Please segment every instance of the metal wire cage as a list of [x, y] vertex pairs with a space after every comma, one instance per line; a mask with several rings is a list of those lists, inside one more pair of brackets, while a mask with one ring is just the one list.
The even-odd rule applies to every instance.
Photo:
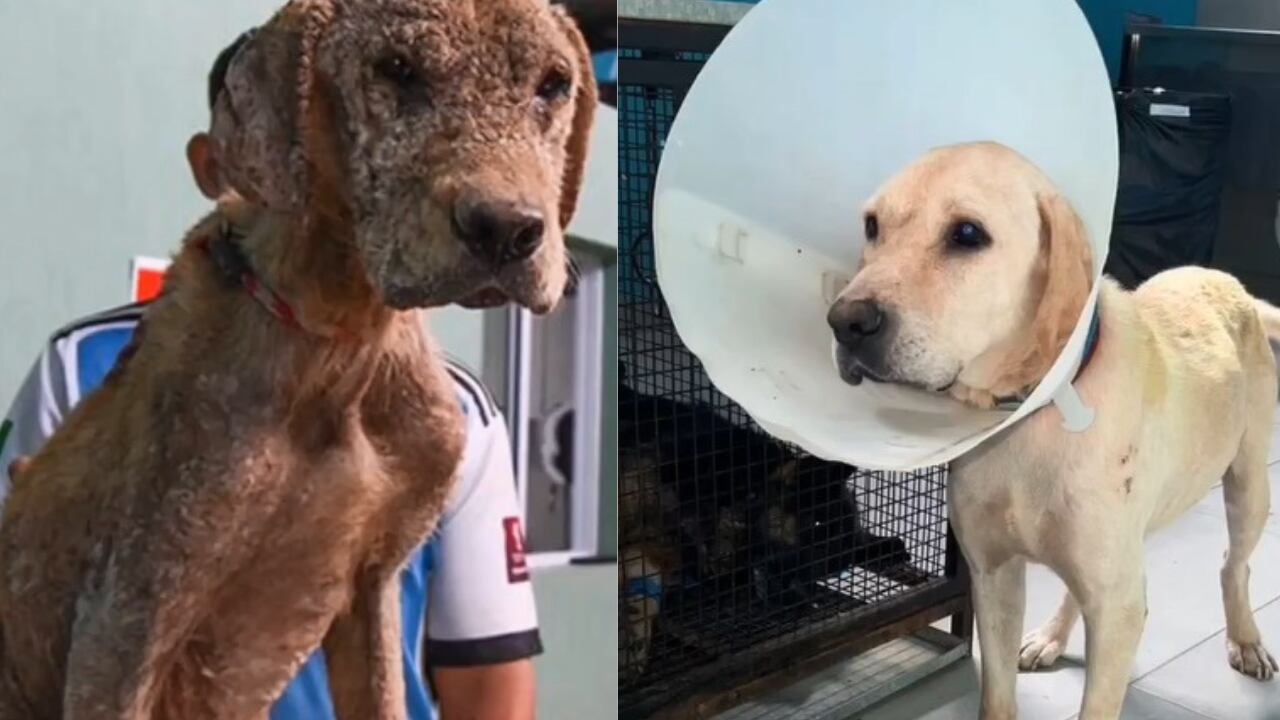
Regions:
[[700, 716], [735, 704], [765, 679], [785, 677], [836, 648], [869, 647], [955, 612], [959, 631], [967, 638], [966, 580], [948, 531], [944, 498], [945, 467], [910, 473], [874, 473], [813, 458], [768, 436], [737, 406], [713, 387], [696, 358], [680, 343], [655, 278], [651, 217], [653, 185], [666, 133], [694, 76], [724, 34], [722, 27], [620, 22], [619, 147], [619, 375], [619, 705], [621, 717]]

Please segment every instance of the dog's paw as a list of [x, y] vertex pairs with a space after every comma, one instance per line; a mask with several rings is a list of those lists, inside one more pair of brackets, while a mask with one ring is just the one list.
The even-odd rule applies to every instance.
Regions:
[[1228, 659], [1231, 667], [1245, 675], [1264, 681], [1270, 681], [1280, 669], [1275, 658], [1267, 651], [1260, 641], [1252, 643], [1237, 643], [1229, 639], [1227, 641]]
[[1021, 671], [1032, 671], [1051, 666], [1061, 655], [1065, 648], [1067, 638], [1061, 638], [1043, 628], [1025, 634], [1022, 643], [1018, 666]]

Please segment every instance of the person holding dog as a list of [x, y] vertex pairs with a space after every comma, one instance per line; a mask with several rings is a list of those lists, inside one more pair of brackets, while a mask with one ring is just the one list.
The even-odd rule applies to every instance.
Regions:
[[[426, 720], [460, 718], [517, 720], [534, 716], [534, 678], [531, 658], [542, 651], [529, 575], [525, 562], [509, 442], [503, 418], [482, 383], [457, 362], [450, 362], [447, 367], [466, 417], [466, 446], [458, 484], [434, 535], [412, 555], [401, 575], [402, 626], [407, 716], [413, 720]], [[0, 427], [0, 470], [19, 471], [27, 457], [35, 453], [79, 401], [94, 390], [115, 364], [142, 318], [146, 303], [137, 303], [79, 319], [56, 331], [25, 381]], [[322, 650], [314, 652], [271, 710], [271, 720], [325, 720], [335, 718]], [[217, 153], [207, 133], [194, 134], [187, 146], [187, 157], [197, 186], [208, 199], [216, 199], [225, 192], [219, 173]], [[211, 108], [222, 89], [229, 63], [251, 32], [243, 35], [219, 54], [209, 75], [209, 101]], [[0, 472], [0, 501], [8, 492], [8, 472]]]

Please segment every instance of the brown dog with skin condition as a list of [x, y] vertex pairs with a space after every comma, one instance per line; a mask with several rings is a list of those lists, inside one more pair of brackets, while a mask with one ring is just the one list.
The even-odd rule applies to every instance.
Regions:
[[[212, 126], [230, 193], [192, 230], [120, 366], [16, 476], [0, 525], [0, 719], [260, 720], [308, 655], [323, 645], [337, 717], [347, 720], [404, 718], [397, 575], [403, 560], [430, 533], [450, 490], [463, 445], [460, 411], [441, 362], [422, 330], [418, 308], [456, 303], [485, 305], [512, 299], [540, 313], [555, 307], [567, 279], [563, 234], [580, 187], [596, 94], [587, 49], [568, 14], [537, 0], [294, 0], [257, 32], [232, 61]], [[270, 287], [280, 304], [248, 291]]]

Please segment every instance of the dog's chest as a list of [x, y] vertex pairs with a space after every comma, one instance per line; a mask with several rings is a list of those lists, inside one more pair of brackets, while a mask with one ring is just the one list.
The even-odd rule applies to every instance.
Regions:
[[1099, 514], [1136, 510], [1147, 488], [1136, 478], [1146, 459], [1128, 444], [1133, 429], [1110, 426], [1115, 416], [1100, 419], [1086, 433], [1070, 433], [1062, 428], [1056, 409], [1044, 408], [952, 463], [949, 501], [956, 529], [968, 553], [982, 553], [994, 560], [1009, 556], [1022, 556], [1052, 565], [1066, 538], [1085, 531]]
[[284, 485], [295, 489], [294, 510], [299, 516], [299, 522], [293, 524], [299, 531], [311, 535], [321, 532], [331, 535], [353, 532], [369, 524], [373, 516], [395, 501], [404, 488], [386, 471], [388, 455], [379, 451], [357, 421], [345, 422], [341, 439], [325, 446], [298, 450], [299, 460]]
[[1051, 408], [1042, 410], [953, 463], [950, 503], [957, 530], [968, 553], [983, 552], [993, 559], [1016, 554], [1057, 567], [1078, 563], [1074, 548], [1090, 546], [1090, 541], [1127, 528], [1139, 533], [1162, 524], [1199, 499], [1221, 475], [1233, 453], [1240, 432], [1233, 421], [1219, 422], [1215, 437], [1231, 437], [1231, 441], [1199, 442], [1207, 433], [1188, 432], [1191, 426], [1204, 421], [1187, 407], [1165, 408], [1159, 413], [1143, 412], [1137, 401], [1127, 403], [1117, 396], [1099, 413], [1094, 426], [1082, 434], [1062, 430], [1058, 414]]
[[[407, 514], [426, 519], [439, 514], [460, 458], [455, 428], [449, 413], [442, 410], [402, 408], [392, 424], [335, 408], [327, 415], [313, 415], [310, 432], [328, 436], [320, 445], [313, 436], [294, 442], [300, 460], [286, 485], [300, 490], [296, 505], [304, 520], [305, 532], [350, 533], [366, 544], [373, 544], [375, 535], [425, 532], [421, 519], [415, 521], [419, 527], [409, 527], [401, 519]], [[418, 388], [404, 388], [403, 392], [420, 392]]]
[[[363, 483], [359, 489], [391, 510], [385, 521], [392, 524], [391, 532], [397, 534], [419, 532], [413, 527], [398, 527], [403, 522], [413, 525], [421, 524], [428, 515], [433, 522], [441, 510], [462, 456], [464, 421], [451, 381], [440, 366], [406, 360], [379, 373], [359, 405], [359, 412], [348, 416], [350, 447], [341, 467], [345, 471], [359, 473], [375, 484]], [[418, 516], [411, 520], [402, 519], [407, 515]]]

